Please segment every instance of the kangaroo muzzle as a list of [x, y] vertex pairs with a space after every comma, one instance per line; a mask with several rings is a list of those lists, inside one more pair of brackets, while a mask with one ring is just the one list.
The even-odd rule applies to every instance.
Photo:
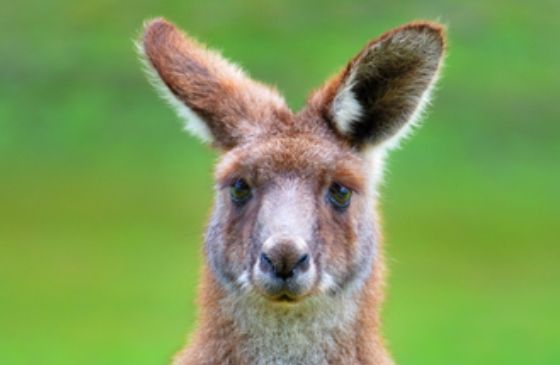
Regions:
[[269, 299], [277, 301], [296, 301], [306, 296], [311, 290], [315, 281], [316, 275], [316, 266], [307, 244], [302, 238], [283, 234], [270, 236], [263, 244], [260, 254], [254, 265], [253, 274], [254, 283], [256, 287], [263, 295]]

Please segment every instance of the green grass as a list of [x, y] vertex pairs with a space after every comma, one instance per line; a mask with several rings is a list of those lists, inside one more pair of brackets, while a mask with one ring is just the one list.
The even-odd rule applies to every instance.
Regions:
[[279, 86], [295, 109], [302, 105], [308, 92], [345, 63], [368, 39], [393, 26], [418, 18], [438, 19], [449, 25], [450, 46], [446, 69], [432, 109], [422, 129], [391, 157], [382, 202], [390, 270], [388, 299], [384, 312], [386, 336], [399, 364], [560, 364], [560, 289], [560, 241], [558, 232], [560, 197], [560, 113], [556, 104], [560, 91], [559, 4], [548, 0], [528, 2], [477, 0], [462, 4], [434, 0], [428, 3], [402, 2], [269, 1], [266, 6], [253, 0], [238, 3], [173, 1], [163, 4], [141, 1], [45, 2], [6, 3], [0, 17], [0, 249], [0, 364], [166, 364], [196, 323], [195, 294], [201, 259], [201, 237], [211, 204], [213, 152], [181, 132], [180, 123], [152, 91], [141, 72], [131, 44], [145, 17], [164, 15], [246, 67], [254, 77]]

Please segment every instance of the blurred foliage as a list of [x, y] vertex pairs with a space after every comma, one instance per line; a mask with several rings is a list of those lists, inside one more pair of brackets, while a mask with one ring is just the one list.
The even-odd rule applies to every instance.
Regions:
[[449, 56], [435, 102], [421, 131], [392, 155], [382, 199], [390, 274], [384, 329], [398, 364], [560, 364], [560, 237], [557, 230], [560, 219], [560, 145], [559, 141], [560, 51], [558, 45], [560, 4], [557, 0], [513, 1], [333, 1], [171, 1], [165, 2], [96, 0], [87, 2], [29, 0], [2, 4], [0, 24], [0, 364], [167, 364], [194, 325], [196, 309], [194, 300], [201, 259], [201, 237], [211, 202], [213, 152], [182, 132], [177, 118], [156, 96], [142, 74], [132, 45], [145, 19], [161, 14], [245, 67], [256, 78], [277, 86], [295, 109], [302, 106], [309, 91], [338, 69], [371, 37], [413, 19], [435, 19], [449, 25]]

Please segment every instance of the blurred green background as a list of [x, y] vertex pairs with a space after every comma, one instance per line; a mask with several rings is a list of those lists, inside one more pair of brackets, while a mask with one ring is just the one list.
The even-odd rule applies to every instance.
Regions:
[[390, 271], [388, 298], [384, 312], [386, 336], [398, 364], [560, 364], [560, 106], [560, 4], [557, 0], [499, 1], [299, 1], [293, 0], [221, 2], [213, 1], [110, 1], [28, 0], [3, 4], [0, 21], [0, 365], [80, 364], [85, 365], [166, 364], [194, 326], [196, 308], [194, 300], [201, 259], [201, 237], [212, 199], [213, 152], [182, 132], [180, 122], [145, 81], [132, 45], [144, 19], [161, 14], [245, 67], [255, 78], [277, 85], [295, 109], [301, 107], [309, 91], [338, 69], [372, 37], [401, 23], [420, 18], [439, 20], [449, 25], [449, 54], [435, 102], [422, 129], [392, 155], [382, 199]]

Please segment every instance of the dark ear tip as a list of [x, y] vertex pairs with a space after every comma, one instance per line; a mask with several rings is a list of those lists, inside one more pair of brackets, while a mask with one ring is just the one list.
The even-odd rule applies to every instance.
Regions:
[[419, 20], [407, 24], [401, 27], [396, 29], [396, 31], [401, 30], [409, 31], [413, 31], [420, 34], [421, 33], [426, 34], [432, 37], [442, 49], [445, 49], [447, 45], [447, 27], [440, 23], [429, 21], [425, 21]]

